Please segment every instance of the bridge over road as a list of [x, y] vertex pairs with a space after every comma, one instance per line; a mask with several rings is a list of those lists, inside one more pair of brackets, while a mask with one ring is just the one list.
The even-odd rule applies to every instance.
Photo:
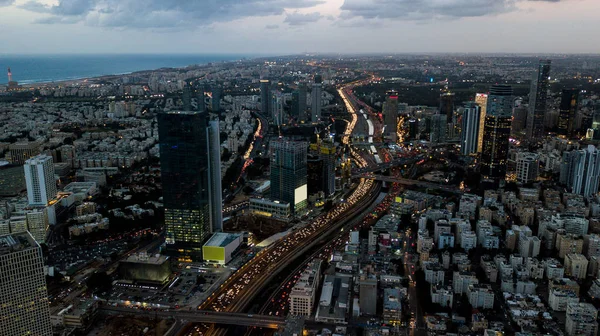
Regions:
[[184, 320], [188, 322], [209, 323], [250, 327], [259, 327], [264, 328], [277, 329], [285, 324], [285, 319], [281, 317], [262, 315], [256, 315], [240, 313], [221, 312], [200, 310], [190, 310], [192, 311], [180, 310], [162, 311], [146, 310], [123, 307], [105, 306], [101, 306], [101, 311], [110, 314], [118, 314], [168, 318], [174, 318], [180, 320]]

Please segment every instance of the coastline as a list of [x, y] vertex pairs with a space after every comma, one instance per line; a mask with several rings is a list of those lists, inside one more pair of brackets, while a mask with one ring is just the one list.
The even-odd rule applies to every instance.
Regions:
[[[113, 80], [117, 77], [135, 74], [145, 75], [149, 72], [177, 71], [187, 69], [196, 69], [212, 64], [223, 64], [245, 60], [251, 60], [261, 56], [257, 55], [244, 55], [240, 54], [222, 55], [139, 55], [63, 55], [59, 56], [47, 55], [33, 55], [28, 58], [22, 58], [15, 55], [3, 58], [0, 54], [0, 63], [4, 66], [12, 68], [13, 78], [22, 88], [29, 89], [41, 88], [51, 86], [58, 86], [84, 84], [99, 82], [105, 80]], [[51, 70], [36, 72], [36, 67]], [[0, 86], [8, 86], [8, 81], [0, 83]], [[115, 65], [116, 60], [121, 60], [121, 64]], [[13, 64], [21, 62], [20, 67], [13, 65]], [[110, 73], [110, 67], [114, 68], [114, 72]], [[62, 73], [62, 69], [72, 70]], [[20, 81], [19, 74], [25, 78]], [[32, 75], [39, 72], [39, 76]], [[28, 73], [22, 69], [28, 69]], [[145, 66], [149, 67], [139, 69]], [[59, 61], [55, 60], [59, 57]]]

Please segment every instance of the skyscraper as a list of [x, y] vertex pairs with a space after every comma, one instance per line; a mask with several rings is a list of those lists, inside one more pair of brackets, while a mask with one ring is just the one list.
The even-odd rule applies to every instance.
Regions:
[[223, 232], [222, 197], [222, 184], [221, 169], [220, 134], [219, 123], [218, 119], [210, 121], [207, 131], [208, 133], [208, 143], [209, 175], [210, 187], [209, 194], [210, 198], [211, 224], [213, 232]]
[[271, 116], [271, 106], [270, 81], [268, 80], [261, 80], [260, 83], [260, 90], [261, 108], [261, 112], [265, 118], [270, 118]]
[[307, 95], [306, 87], [304, 84], [300, 84], [296, 90], [292, 94], [292, 103], [291, 112], [293, 117], [300, 121], [306, 121]]
[[40, 153], [40, 142], [35, 141], [33, 142], [18, 142], [13, 144], [9, 146], [9, 150], [12, 164], [16, 164], [21, 165], [25, 163], [25, 161], [31, 158]]
[[312, 101], [311, 106], [311, 121], [314, 123], [319, 122], [321, 119], [322, 97], [321, 99], [322, 91], [322, 83], [313, 83], [312, 88], [311, 97]]
[[271, 198], [290, 203], [290, 208], [292, 213], [296, 213], [307, 207], [307, 155], [308, 145], [306, 142], [290, 141], [282, 139], [270, 142], [270, 147], [272, 151], [270, 184]]
[[574, 126], [577, 110], [578, 108], [579, 90], [575, 89], [563, 89], [562, 94], [560, 106], [559, 119], [558, 124], [559, 134], [567, 136], [573, 136], [574, 130], [575, 132]]
[[549, 87], [549, 80], [551, 64], [551, 60], [540, 60], [539, 63], [538, 68], [532, 80], [530, 95], [529, 109], [527, 121], [527, 136], [534, 139], [538, 139], [544, 136], [544, 119], [546, 111], [546, 107], [547, 95]]
[[186, 111], [191, 111], [192, 109], [191, 101], [192, 97], [192, 89], [189, 83], [185, 81], [184, 86], [182, 92], [182, 96], [183, 110]]
[[276, 125], [280, 125], [284, 123], [284, 103], [285, 99], [282, 93], [278, 91], [273, 91], [271, 97], [272, 101], [271, 105], [272, 119]]
[[50, 319], [49, 304], [43, 266], [43, 258], [41, 248], [28, 232], [10, 234], [8, 235], [0, 235], [0, 290], [0, 335], [32, 335], [49, 336], [53, 335]]
[[600, 153], [597, 148], [592, 145], [588, 145], [586, 149], [572, 151], [563, 153], [563, 161], [561, 165], [560, 182], [568, 187], [572, 193], [579, 194], [587, 197], [595, 194], [598, 192], [600, 176]]
[[27, 189], [27, 194], [29, 205], [46, 206], [57, 196], [57, 191], [53, 161], [52, 156], [42, 155], [38, 155], [26, 161], [24, 167], [25, 178]]
[[511, 86], [505, 85], [495, 85], [491, 87], [487, 103], [487, 108], [484, 127], [484, 131], [483, 148], [481, 160], [481, 173], [483, 177], [495, 180], [500, 180], [505, 178], [509, 144], [509, 140], [511, 129], [511, 124], [513, 105], [513, 91]]
[[480, 122], [479, 127], [478, 141], [477, 152], [481, 154], [483, 147], [483, 133], [485, 122], [487, 107], [488, 94], [482, 93], [477, 93], [475, 98], [475, 102], [479, 105], [481, 110], [479, 122]]
[[395, 90], [391, 90], [386, 92], [386, 98], [385, 102], [383, 106], [383, 113], [384, 117], [385, 127], [384, 137], [392, 142], [397, 142], [397, 134], [398, 112], [398, 94]]
[[197, 100], [197, 110], [200, 112], [205, 112], [206, 110], [205, 97], [205, 84], [201, 82], [197, 84], [196, 94]]
[[440, 114], [446, 115], [446, 119], [447, 123], [451, 123], [455, 122], [454, 117], [454, 102], [455, 94], [450, 92], [445, 92], [440, 95]]
[[220, 111], [221, 105], [220, 105], [222, 89], [216, 84], [215, 83], [212, 87], [212, 95], [211, 104], [212, 112], [216, 112]]
[[446, 115], [440, 114], [436, 114], [431, 116], [430, 142], [434, 144], [446, 142], [446, 136], [447, 128]]
[[209, 144], [211, 140], [207, 123], [207, 113], [184, 111], [161, 113], [157, 115], [159, 132], [161, 171], [163, 190], [163, 201], [165, 209], [165, 217], [167, 253], [178, 257], [182, 260], [201, 260], [202, 244], [207, 240], [212, 232], [211, 221], [210, 196], [211, 186], [209, 181], [211, 169]]
[[471, 102], [466, 105], [463, 113], [462, 120], [461, 145], [461, 155], [467, 155], [477, 153], [478, 142], [479, 138], [480, 127], [481, 109], [477, 103]]

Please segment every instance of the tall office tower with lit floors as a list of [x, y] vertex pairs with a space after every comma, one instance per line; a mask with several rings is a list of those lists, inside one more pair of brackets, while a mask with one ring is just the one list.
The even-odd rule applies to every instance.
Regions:
[[14, 336], [21, 335], [49, 336], [53, 335], [50, 319], [50, 315], [43, 260], [42, 251], [38, 244], [28, 232], [0, 235], [0, 335]]
[[491, 89], [488, 98], [484, 129], [483, 149], [480, 166], [480, 170], [483, 178], [497, 182], [504, 179], [506, 175], [506, 166], [508, 157], [509, 139], [511, 130], [513, 109], [513, 91], [511, 86], [505, 85], [494, 85]]
[[532, 80], [530, 95], [529, 108], [527, 122], [527, 136], [533, 139], [538, 139], [544, 136], [544, 120], [546, 112], [547, 98], [549, 87], [549, 80], [551, 64], [551, 60], [540, 60], [536, 71]]
[[158, 114], [161, 171], [163, 190], [163, 201], [165, 209], [166, 243], [167, 254], [174, 256], [183, 261], [194, 260], [202, 260], [202, 245], [220, 225], [213, 213], [222, 200], [217, 200], [221, 186], [217, 186], [212, 176], [216, 174], [215, 163], [217, 151], [211, 149], [217, 142], [218, 126], [208, 124], [207, 113], [187, 111], [162, 113]]
[[289, 203], [291, 212], [295, 214], [306, 208], [308, 191], [307, 180], [307, 161], [308, 143], [297, 141], [289, 141], [285, 139], [271, 141], [270, 146], [272, 151], [271, 162], [270, 190], [272, 199], [282, 201]]

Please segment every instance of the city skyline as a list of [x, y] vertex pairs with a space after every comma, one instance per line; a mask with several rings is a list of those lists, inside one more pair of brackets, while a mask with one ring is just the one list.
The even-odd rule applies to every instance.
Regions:
[[[595, 53], [599, 37], [593, 33], [599, 29], [595, 15], [600, 9], [600, 3], [593, 0], [502, 0], [457, 0], [449, 4], [439, 0], [421, 0], [408, 4], [401, 1], [369, 0], [314, 0], [296, 1], [280, 0], [224, 1], [212, 3], [157, 1], [147, 3], [135, 0], [128, 0], [116, 6], [110, 1], [49, 1], [1, 0], [0, 5], [4, 15], [0, 28], [5, 32], [0, 39], [4, 53], [12, 54], [67, 53], [160, 53], [166, 48], [173, 53], [230, 53], [271, 55], [310, 52], [325, 53], [329, 52], [350, 53], [379, 52], [383, 53], [420, 52]], [[389, 43], [388, 38], [392, 32], [396, 43]], [[397, 31], [411, 32], [397, 35]], [[459, 36], [462, 43], [455, 43]], [[577, 25], [566, 24], [577, 21]]]

